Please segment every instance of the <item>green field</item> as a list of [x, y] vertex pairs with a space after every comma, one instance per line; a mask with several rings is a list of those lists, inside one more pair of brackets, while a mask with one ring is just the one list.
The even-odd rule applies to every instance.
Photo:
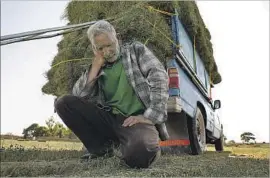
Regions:
[[259, 144], [250, 146], [244, 145], [240, 145], [236, 147], [226, 147], [224, 152], [220, 153], [215, 152], [213, 147], [208, 147], [208, 151], [204, 154], [199, 156], [183, 155], [176, 155], [164, 154], [151, 168], [145, 169], [130, 169], [120, 165], [118, 157], [96, 159], [88, 162], [80, 162], [79, 157], [84, 153], [81, 151], [82, 145], [80, 142], [46, 141], [47, 142], [29, 141], [5, 140], [1, 140], [1, 146], [5, 148], [5, 151], [1, 152], [1, 176], [49, 176], [116, 176], [133, 177], [137, 176], [152, 177], [204, 177], [208, 176], [221, 177], [269, 177], [269, 144]]

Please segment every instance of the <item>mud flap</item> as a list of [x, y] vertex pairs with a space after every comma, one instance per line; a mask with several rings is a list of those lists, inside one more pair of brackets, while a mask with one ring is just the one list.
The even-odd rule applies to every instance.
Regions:
[[168, 115], [168, 119], [166, 123], [167, 129], [170, 136], [169, 140], [164, 141], [160, 141], [160, 145], [162, 153], [185, 154], [190, 154], [191, 152], [189, 136], [188, 131], [186, 114], [184, 112], [176, 113], [169, 112]]

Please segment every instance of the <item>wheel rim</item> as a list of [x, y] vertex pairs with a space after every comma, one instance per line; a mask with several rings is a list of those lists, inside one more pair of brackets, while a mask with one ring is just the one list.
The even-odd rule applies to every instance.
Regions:
[[206, 147], [205, 142], [205, 132], [204, 123], [203, 121], [199, 116], [196, 121], [197, 121], [196, 124], [197, 137], [199, 145], [202, 151], [205, 151]]

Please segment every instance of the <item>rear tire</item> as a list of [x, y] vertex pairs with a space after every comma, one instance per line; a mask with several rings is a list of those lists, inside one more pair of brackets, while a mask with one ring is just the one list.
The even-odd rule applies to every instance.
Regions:
[[205, 127], [204, 118], [200, 109], [198, 108], [197, 107], [195, 118], [187, 118], [187, 122], [189, 135], [191, 150], [192, 154], [194, 155], [198, 155], [206, 151], [206, 131]]
[[215, 150], [220, 152], [223, 151], [224, 151], [224, 136], [223, 131], [222, 129], [220, 138], [215, 141]]

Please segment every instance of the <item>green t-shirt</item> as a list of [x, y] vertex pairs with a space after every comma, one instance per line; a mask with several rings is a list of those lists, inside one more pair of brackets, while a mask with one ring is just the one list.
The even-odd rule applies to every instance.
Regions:
[[127, 117], [132, 115], [136, 115], [143, 114], [145, 110], [145, 107], [137, 96], [132, 87], [129, 83], [126, 76], [121, 59], [120, 57], [113, 65], [109, 67], [105, 67], [103, 70], [105, 73], [100, 79], [102, 87], [104, 91], [105, 98], [106, 104], [112, 107], [112, 112], [115, 114], [121, 114]]

